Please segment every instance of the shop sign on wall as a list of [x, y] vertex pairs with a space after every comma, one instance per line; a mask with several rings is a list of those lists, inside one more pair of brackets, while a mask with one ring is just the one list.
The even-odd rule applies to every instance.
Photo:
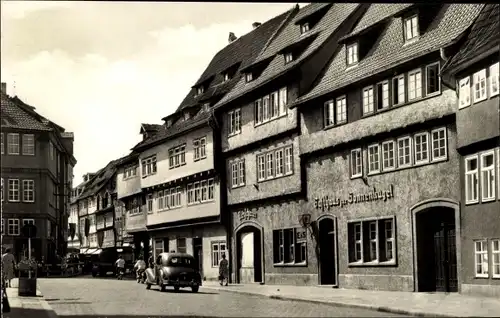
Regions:
[[251, 211], [248, 209], [244, 209], [246, 210], [239, 211], [237, 212], [240, 222], [246, 221], [254, 219], [257, 219], [257, 212], [255, 211]]
[[305, 242], [306, 240], [306, 229], [300, 228], [296, 228], [296, 242], [298, 243]]
[[343, 207], [348, 205], [366, 202], [379, 201], [386, 201], [394, 198], [394, 188], [392, 184], [385, 190], [377, 190], [374, 186], [372, 191], [364, 193], [356, 193], [350, 192], [347, 198], [338, 198], [326, 196], [314, 199], [314, 207], [317, 209], [328, 210], [333, 207]]

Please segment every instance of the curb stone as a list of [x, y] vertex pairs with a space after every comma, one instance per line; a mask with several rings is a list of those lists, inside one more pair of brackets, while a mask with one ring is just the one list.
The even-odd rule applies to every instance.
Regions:
[[345, 303], [341, 302], [316, 300], [306, 299], [290, 296], [284, 296], [269, 294], [264, 294], [256, 292], [235, 290], [227, 289], [221, 289], [215, 286], [203, 286], [204, 288], [222, 291], [235, 293], [247, 295], [259, 296], [264, 298], [268, 298], [277, 300], [288, 301], [294, 301], [311, 303], [320, 304], [338, 307], [353, 308], [358, 308], [371, 310], [381, 312], [391, 313], [398, 314], [414, 316], [419, 317], [455, 317], [457, 316], [444, 314], [430, 313], [415, 311], [393, 308], [382, 306], [362, 304]]

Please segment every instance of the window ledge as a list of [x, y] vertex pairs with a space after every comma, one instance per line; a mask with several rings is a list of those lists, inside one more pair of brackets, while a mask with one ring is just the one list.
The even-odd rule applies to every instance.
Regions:
[[359, 64], [359, 62], [351, 65], [348, 65], [345, 70], [346, 72], [351, 70], [357, 68]]
[[473, 101], [473, 104], [475, 104], [486, 100], [487, 98], [487, 96], [483, 97]]
[[474, 278], [477, 279], [489, 279], [489, 274], [475, 274]]
[[275, 180], [289, 176], [293, 175], [294, 174], [293, 171], [292, 172], [280, 175], [273, 177], [271, 177], [263, 179], [257, 180], [259, 184], [260, 183], [261, 183], [269, 181]]
[[446, 157], [434, 158], [431, 160], [431, 163], [437, 163], [447, 161], [448, 157], [447, 159], [447, 155]]
[[496, 200], [495, 196], [494, 196], [490, 198], [481, 198], [481, 203], [487, 203], [492, 202]]
[[339, 123], [326, 126], [324, 126], [323, 130], [326, 130], [324, 131], [331, 129], [342, 126], [348, 124], [348, 122], [346, 121], [344, 122]]
[[260, 123], [254, 122], [254, 128], [264, 125], [271, 122], [282, 118], [287, 117], [288, 114], [286, 113], [284, 113], [272, 118], [265, 121], [259, 122]]
[[393, 261], [379, 262], [380, 261], [362, 262], [353, 262], [348, 264], [349, 267], [366, 267], [381, 266], [379, 267], [388, 266], [396, 266], [396, 262], [394, 259]]
[[[494, 97], [495, 96], [499, 95], [500, 91], [498, 91], [494, 93], [490, 93], [490, 98]], [[500, 278], [500, 277], [498, 277], [496, 278]], [[491, 92], [491, 87], [490, 90]]]
[[377, 171], [371, 171], [367, 173], [367, 176], [371, 176], [375, 175], [380, 174], [381, 171], [379, 170], [375, 170]]
[[361, 175], [355, 175], [351, 176], [351, 180], [363, 178], [363, 174], [359, 174]]
[[497, 276], [492, 276], [492, 279], [500, 279], [500, 275], [495, 275]]
[[466, 206], [471, 205], [479, 204], [479, 200], [474, 200], [472, 201], [466, 201], [465, 204]]
[[416, 42], [418, 42], [418, 41], [420, 37], [421, 36], [417, 36], [413, 38], [408, 40], [405, 39], [405, 42], [402, 47], [405, 47], [410, 45]]
[[293, 263], [286, 263], [280, 262], [282, 263], [274, 263], [273, 266], [276, 267], [307, 267], [307, 262]]
[[202, 157], [193, 159], [194, 162], [200, 161], [207, 158], [206, 156]]

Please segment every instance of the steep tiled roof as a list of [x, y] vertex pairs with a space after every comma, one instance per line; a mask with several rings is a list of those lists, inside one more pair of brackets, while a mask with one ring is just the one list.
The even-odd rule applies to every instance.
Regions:
[[[205, 70], [179, 106], [178, 110], [197, 104], [200, 100], [207, 99], [212, 96], [216, 92], [218, 94], [226, 92], [230, 90], [238, 80], [240, 76], [239, 72], [236, 72], [231, 80], [225, 82], [221, 73], [229, 68], [233, 67], [243, 68], [253, 62], [266, 44], [290, 13], [290, 11], [288, 11], [275, 17], [264, 23], [257, 28], [242, 36], [219, 51], [213, 58]], [[212, 78], [210, 85], [203, 94], [196, 96], [196, 86], [201, 84]], [[241, 63], [238, 67], [237, 63]]]
[[500, 43], [500, 38], [499, 34], [500, 28], [500, 5], [498, 4], [486, 4], [476, 20], [473, 24], [470, 31], [464, 43], [456, 54], [444, 66], [442, 71], [451, 70], [478, 55], [490, 49], [495, 46], [497, 46], [497, 50]]
[[142, 123], [141, 126], [146, 132], [157, 132], [163, 128], [163, 125], [159, 124], [152, 124]]
[[6, 128], [21, 129], [43, 131], [50, 131], [54, 130], [49, 126], [49, 121], [39, 115], [34, 111], [35, 107], [28, 107], [15, 102], [15, 100], [11, 98], [6, 94], [2, 92], [1, 95], [1, 128]]
[[[359, 4], [351, 3], [334, 3], [317, 25], [308, 32], [313, 35], [317, 35], [313, 41], [297, 59], [289, 63], [285, 64], [282, 56], [277, 53], [289, 46], [302, 40], [305, 35], [301, 35], [299, 26], [295, 25], [294, 21], [297, 16], [286, 25], [284, 29], [277, 37], [260, 55], [255, 62], [258, 62], [273, 57], [271, 62], [259, 77], [248, 83], [242, 77], [238, 82], [233, 89], [215, 105], [215, 109], [235, 99], [264, 84], [295, 67], [324, 43], [326, 39], [330, 37], [343, 22], [347, 18], [358, 8]], [[319, 10], [319, 7], [325, 6], [324, 4], [314, 3], [313, 4], [303, 7], [298, 14], [300, 16], [301, 12], [314, 10]]]
[[[430, 25], [425, 33], [421, 35], [418, 41], [404, 46], [402, 18], [396, 17], [389, 20], [386, 28], [382, 33], [379, 41], [363, 60], [359, 61], [359, 66], [346, 71], [346, 54], [344, 46], [334, 58], [319, 83], [308, 93], [298, 99], [291, 107], [306, 101], [346, 86], [359, 80], [423, 55], [437, 50], [449, 44], [457, 39], [471, 24], [478, 15], [484, 5], [480, 4], [445, 4], [438, 13], [436, 18]], [[389, 3], [383, 6], [391, 6]]]

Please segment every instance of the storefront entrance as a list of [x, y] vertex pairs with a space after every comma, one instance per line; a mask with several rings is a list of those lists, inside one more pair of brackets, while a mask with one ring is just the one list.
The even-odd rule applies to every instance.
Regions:
[[202, 238], [197, 237], [192, 239], [193, 249], [193, 255], [198, 265], [198, 268], [200, 273], [204, 278], [203, 269], [203, 253]]
[[416, 213], [415, 222], [416, 248], [417, 258], [418, 291], [423, 292], [458, 292], [457, 265], [457, 258], [455, 210], [448, 207], [432, 207]]
[[337, 285], [337, 250], [336, 229], [335, 218], [328, 216], [321, 218], [318, 222], [319, 236], [319, 281], [321, 285]]
[[256, 282], [261, 283], [263, 282], [263, 273], [262, 254], [263, 250], [262, 245], [262, 231], [253, 225], [247, 225], [238, 230], [236, 234], [237, 262], [237, 281], [240, 283], [252, 283]]

